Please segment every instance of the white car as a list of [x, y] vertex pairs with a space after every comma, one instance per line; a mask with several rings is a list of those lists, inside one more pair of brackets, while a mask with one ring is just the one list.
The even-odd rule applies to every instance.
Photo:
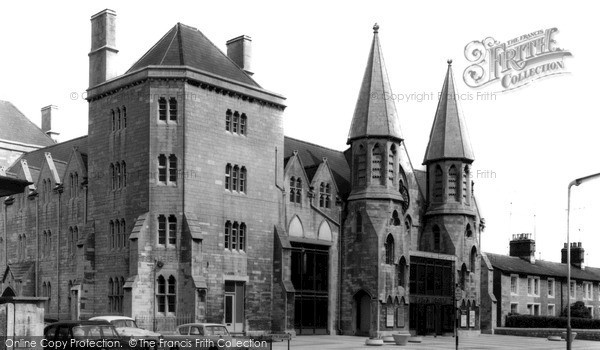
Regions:
[[114, 326], [119, 336], [128, 339], [134, 339], [137, 341], [137, 345], [132, 347], [139, 348], [156, 349], [159, 345], [160, 338], [162, 338], [161, 334], [147, 330], [138, 327], [134, 319], [126, 316], [114, 316], [96, 316], [89, 319], [92, 320], [100, 320], [107, 321]]

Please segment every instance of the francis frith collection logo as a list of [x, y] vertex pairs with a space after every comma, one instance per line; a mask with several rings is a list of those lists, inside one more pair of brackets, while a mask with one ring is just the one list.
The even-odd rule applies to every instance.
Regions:
[[469, 87], [477, 88], [500, 83], [500, 91], [506, 91], [521, 87], [541, 78], [566, 73], [564, 58], [572, 55], [569, 51], [559, 48], [554, 38], [559, 29], [551, 28], [522, 35], [502, 43], [490, 37], [480, 41], [473, 41], [465, 46], [465, 57], [472, 64], [465, 69], [463, 76], [465, 82]]

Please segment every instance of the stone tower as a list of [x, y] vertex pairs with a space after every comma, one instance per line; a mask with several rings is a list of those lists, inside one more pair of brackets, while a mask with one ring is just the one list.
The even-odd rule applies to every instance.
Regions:
[[472, 305], [479, 305], [478, 289], [479, 281], [479, 231], [477, 207], [473, 195], [471, 177], [471, 167], [474, 157], [465, 123], [458, 106], [451, 65], [453, 61], [449, 60], [447, 73], [444, 82], [423, 163], [426, 167], [427, 175], [427, 203], [423, 230], [418, 241], [418, 251], [442, 254], [455, 257], [455, 287], [458, 306], [471, 310]]
[[403, 294], [399, 293], [396, 268], [400, 258], [408, 254], [410, 235], [404, 235], [405, 214], [409, 204], [409, 182], [414, 182], [410, 165], [405, 151], [397, 112], [393, 101], [390, 97], [392, 92], [389, 82], [378, 37], [378, 24], [373, 27], [374, 35], [348, 138], [351, 161], [351, 192], [348, 199], [343, 250], [342, 315], [344, 332], [348, 334], [375, 335], [385, 329], [388, 312], [395, 316], [387, 304], [397, 305]]

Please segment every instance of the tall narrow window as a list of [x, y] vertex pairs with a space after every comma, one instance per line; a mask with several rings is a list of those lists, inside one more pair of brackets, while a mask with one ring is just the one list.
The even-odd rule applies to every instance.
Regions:
[[164, 154], [160, 154], [158, 158], [158, 172], [159, 182], [166, 183], [167, 179], [167, 159], [165, 155]]
[[119, 163], [118, 162], [115, 164], [116, 180], [116, 184], [117, 182], [116, 188], [121, 188], [122, 184], [121, 183], [122, 179], [121, 174], [121, 168]]
[[443, 188], [443, 173], [441, 167], [438, 165], [436, 165], [435, 170], [434, 176], [433, 193], [433, 197], [434, 201], [438, 202], [442, 202]]
[[112, 131], [115, 131], [116, 129], [116, 118], [115, 111], [113, 110], [111, 110], [112, 127]]
[[114, 249], [116, 245], [115, 226], [113, 221], [111, 220], [109, 223], [109, 245], [110, 249]]
[[76, 254], [77, 250], [77, 242], [79, 238], [78, 226], [76, 226], [74, 227], [73, 238], [73, 249], [72, 247], [73, 254]]
[[470, 271], [473, 273], [475, 273], [476, 269], [476, 262], [477, 254], [477, 250], [475, 246], [473, 246], [471, 250], [470, 259]]
[[388, 178], [393, 184], [394, 180], [394, 173], [395, 165], [394, 167], [395, 161], [396, 151], [396, 147], [397, 146], [393, 145], [390, 147], [390, 151], [388, 157], [388, 167], [387, 165], [388, 173]]
[[121, 112], [120, 108], [117, 108], [117, 130], [120, 130], [121, 128]]
[[116, 188], [116, 174], [114, 164], [111, 163], [110, 166], [111, 182], [111, 186], [112, 190], [115, 190]]
[[177, 224], [177, 220], [175, 216], [174, 215], [170, 215], [168, 219], [168, 232], [169, 230], [168, 237], [168, 242], [171, 246], [176, 244]]
[[458, 194], [458, 176], [456, 166], [452, 165], [449, 170], [448, 175], [448, 198], [453, 201], [458, 201], [459, 199]]
[[74, 174], [74, 196], [76, 197], [78, 196], [79, 182], [78, 178], [78, 174], [76, 171]]
[[319, 207], [324, 207], [325, 195], [325, 187], [323, 182], [320, 183], [319, 194]]
[[233, 223], [231, 237], [231, 250], [237, 250], [238, 248], [238, 244], [237, 246], [238, 240], [238, 235], [239, 225], [237, 221]]
[[465, 204], [469, 204], [470, 202], [469, 192], [469, 188], [470, 170], [468, 166], [465, 166], [463, 169], [462, 180], [463, 178], [462, 185], [462, 190], [461, 188], [463, 200]]
[[295, 193], [296, 189], [295, 184], [296, 184], [295, 179], [295, 177], [291, 177], [290, 180], [290, 186], [289, 199], [291, 203], [295, 202]]
[[169, 157], [169, 181], [174, 184], [176, 184], [177, 180], [177, 157], [173, 154], [172, 153]]
[[238, 230], [239, 235], [238, 242], [238, 250], [243, 251], [245, 250], [246, 231], [246, 227], [245, 223], [241, 223], [239, 227], [239, 232]]
[[116, 311], [115, 294], [115, 285], [113, 280], [111, 276], [108, 282], [108, 294], [109, 310], [110, 312], [114, 312]]
[[159, 215], [158, 218], [158, 244], [160, 245], [164, 245], [166, 244], [167, 228], [166, 217], [163, 215]]
[[240, 117], [240, 135], [246, 135], [247, 133], [247, 118], [246, 114], [242, 113], [242, 114]]
[[[127, 176], [126, 165], [125, 161], [122, 161], [121, 165], [122, 179], [122, 186], [125, 187], [127, 186]], [[77, 174], [74, 175], [77, 177]]]
[[438, 226], [434, 226], [432, 230], [433, 234], [433, 249], [435, 252], [439, 252], [441, 249], [441, 235], [440, 230]]
[[231, 243], [232, 225], [230, 221], [227, 221], [225, 224], [225, 249], [231, 249]]
[[127, 115], [126, 108], [124, 105], [122, 108], [122, 120], [123, 128], [126, 128], [127, 126]]
[[115, 247], [118, 248], [120, 248], [122, 243], [122, 238], [121, 227], [118, 219], [114, 222], [116, 233], [116, 243]]
[[121, 219], [121, 229], [122, 239], [122, 243], [121, 247], [127, 247], [128, 238], [126, 234], [126, 227], [125, 220], [123, 219]]
[[68, 253], [68, 257], [71, 257], [73, 253], [72, 251], [73, 243], [72, 245], [73, 237], [73, 228], [71, 227], [69, 227], [69, 231], [67, 237], [67, 243]]
[[238, 133], [239, 123], [239, 114], [236, 110], [233, 115], [232, 128], [232, 132], [234, 133]]
[[174, 98], [170, 98], [169, 101], [169, 120], [172, 121], [176, 121], [177, 119], [177, 100]]
[[298, 177], [296, 180], [296, 197], [295, 199], [296, 203], [301, 203], [302, 187], [302, 180]]
[[72, 199], [75, 195], [74, 194], [74, 178], [73, 173], [70, 173], [70, 196]]
[[373, 179], [381, 179], [382, 175], [382, 169], [381, 171], [382, 163], [382, 152], [380, 147], [379, 144], [375, 144], [372, 150], [372, 158], [371, 160], [372, 164], [371, 169], [371, 175]]
[[159, 119], [161, 121], [166, 121], [167, 119], [167, 102], [166, 98], [162, 97], [158, 99]]
[[168, 280], [167, 297], [167, 312], [170, 313], [175, 313], [176, 311], [176, 282], [175, 278], [171, 275]]
[[233, 168], [232, 177], [232, 191], [238, 191], [239, 170], [239, 168], [236, 164]]
[[166, 311], [166, 283], [165, 279], [161, 274], [157, 279], [157, 280], [156, 303], [158, 312], [165, 313]]
[[397, 267], [398, 267], [398, 279], [397, 283], [399, 287], [400, 286], [405, 287], [406, 279], [406, 261], [404, 257], [401, 257], [400, 261]]
[[232, 112], [229, 108], [226, 112], [226, 114], [225, 127], [226, 131], [231, 131], [232, 125]]
[[391, 223], [394, 226], [400, 226], [400, 221], [399, 214], [397, 210], [394, 210], [392, 214]]
[[239, 179], [239, 192], [244, 193], [246, 192], [246, 168], [244, 167], [243, 166], [240, 170]]
[[394, 262], [394, 240], [392, 235], [388, 233], [385, 244], [386, 262], [386, 264], [393, 264]]
[[362, 186], [366, 184], [366, 170], [367, 166], [366, 161], [366, 151], [363, 145], [360, 145], [357, 154], [355, 161], [356, 159], [356, 173], [357, 185]]
[[225, 189], [227, 190], [231, 190], [231, 181], [232, 169], [232, 165], [228, 163], [226, 166], [225, 177]]

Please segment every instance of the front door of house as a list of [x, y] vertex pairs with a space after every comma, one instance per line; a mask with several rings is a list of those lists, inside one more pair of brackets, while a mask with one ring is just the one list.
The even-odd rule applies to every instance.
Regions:
[[244, 282], [236, 281], [225, 281], [225, 295], [224, 316], [225, 314], [224, 322], [230, 333], [242, 333], [244, 330]]

